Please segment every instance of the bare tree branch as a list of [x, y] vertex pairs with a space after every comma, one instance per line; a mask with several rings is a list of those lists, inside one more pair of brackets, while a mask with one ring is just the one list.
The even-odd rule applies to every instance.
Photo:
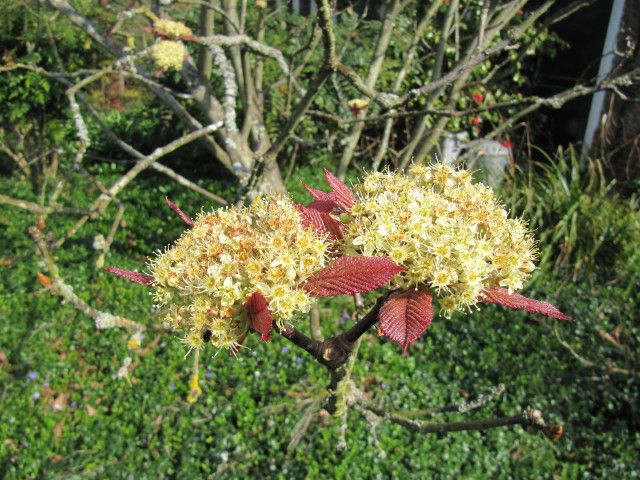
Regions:
[[460, 431], [479, 430], [483, 431], [495, 428], [518, 425], [534, 431], [543, 433], [546, 437], [555, 439], [562, 431], [562, 427], [556, 424], [548, 425], [546, 424], [540, 411], [529, 408], [517, 415], [506, 417], [500, 417], [475, 421], [442, 423], [429, 423], [421, 421], [408, 419], [398, 415], [387, 412], [383, 409], [376, 406], [372, 403], [360, 400], [357, 405], [364, 409], [372, 412], [378, 416], [383, 420], [387, 420], [404, 427], [413, 432], [421, 434], [455, 432]]
[[35, 227], [30, 227], [29, 232], [37, 247], [39, 252], [42, 257], [45, 267], [51, 278], [52, 282], [49, 288], [51, 292], [61, 297], [80, 311], [89, 316], [95, 321], [96, 328], [101, 329], [122, 327], [139, 331], [146, 330], [146, 326], [132, 320], [105, 312], [97, 310], [90, 306], [75, 294], [72, 288], [64, 282], [52, 257], [48, 247], [39, 230]]
[[47, 215], [53, 213], [61, 213], [75, 215], [87, 215], [91, 212], [89, 210], [70, 207], [47, 206], [43, 206], [36, 203], [18, 199], [1, 194], [0, 195], [0, 204], [9, 205], [29, 211], [37, 215]]
[[[396, 19], [400, 11], [401, 4], [401, 0], [392, 0], [391, 4], [388, 8], [381, 28], [365, 82], [366, 86], [370, 88], [375, 88], [376, 83], [381, 72], [386, 53]], [[364, 123], [358, 123], [353, 125], [345, 141], [346, 144], [338, 165], [337, 174], [343, 180], [364, 127]]]

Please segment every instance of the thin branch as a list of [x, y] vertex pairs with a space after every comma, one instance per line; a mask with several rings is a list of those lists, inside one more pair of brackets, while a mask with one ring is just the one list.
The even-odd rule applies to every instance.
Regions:
[[41, 4], [48, 2], [55, 9], [60, 11], [70, 19], [75, 24], [83, 30], [93, 39], [99, 44], [103, 46], [115, 57], [122, 57], [124, 50], [108, 37], [97, 30], [91, 22], [85, 17], [81, 15], [65, 0], [40, 0]]
[[[490, 22], [485, 33], [485, 42], [488, 46], [498, 34], [503, 30], [505, 26], [525, 4], [527, 0], [514, 0], [505, 6], [504, 10], [496, 13]], [[441, 117], [435, 123], [420, 145], [416, 154], [410, 156], [408, 151], [404, 153], [401, 168], [405, 168], [411, 159], [418, 163], [422, 162], [437, 142], [447, 122], [447, 118]], [[510, 42], [515, 42], [546, 12], [550, 9], [554, 2], [553, 0], [548, 0], [526, 18], [523, 22], [513, 29], [507, 31], [508, 38], [501, 41], [495, 46], [504, 45], [506, 49]], [[454, 107], [467, 80], [471, 74], [471, 69], [463, 72], [455, 80], [448, 95], [446, 106], [450, 109]], [[463, 65], [469, 59], [474, 57], [474, 52], [485, 47], [479, 44], [477, 36], [468, 46]], [[415, 148], [421, 139], [413, 139], [412, 146]]]
[[171, 153], [183, 146], [199, 138], [215, 131], [221, 127], [221, 123], [215, 123], [193, 132], [191, 132], [161, 147], [156, 148], [151, 154], [141, 159], [124, 175], [108, 189], [109, 196], [102, 194], [92, 208], [102, 213], [106, 207], [115, 196], [140, 173], [162, 157]]
[[[139, 160], [144, 159], [146, 156], [129, 144], [125, 142], [115, 134], [111, 128], [103, 121], [92, 105], [82, 98], [81, 101], [98, 124], [103, 132], [111, 142], [115, 144], [125, 152]], [[151, 165], [151, 168], [171, 178], [180, 184], [222, 205], [227, 205], [226, 200], [204, 189], [176, 172], [170, 168], [161, 164], [157, 161]], [[208, 136], [206, 138], [211, 139]]]
[[495, 428], [518, 425], [534, 431], [543, 433], [547, 438], [556, 439], [562, 431], [562, 427], [556, 424], [548, 425], [545, 422], [541, 412], [533, 409], [529, 407], [518, 415], [473, 421], [444, 423], [431, 423], [410, 419], [390, 413], [379, 407], [367, 401], [360, 400], [357, 405], [379, 416], [381, 419], [390, 421], [406, 428], [412, 432], [422, 434], [477, 430], [483, 431]]
[[163, 174], [172, 179], [177, 183], [196, 192], [205, 197], [221, 205], [227, 205], [228, 203], [224, 198], [212, 193], [174, 171], [174, 170], [158, 162], [151, 164], [151, 168]]
[[521, 111], [512, 115], [484, 138], [494, 138], [510, 128], [522, 118], [543, 106], [558, 109], [567, 102], [581, 96], [587, 95], [599, 90], [614, 90], [618, 87], [632, 85], [640, 80], [640, 68], [636, 68], [626, 73], [612, 78], [607, 78], [600, 82], [590, 86], [580, 84], [559, 93], [550, 97], [528, 97], [532, 104]]
[[615, 366], [598, 364], [582, 356], [575, 351], [572, 346], [563, 339], [560, 334], [556, 324], [554, 328], [555, 335], [559, 343], [580, 363], [585, 367], [598, 369], [606, 372], [610, 374], [620, 374], [630, 376], [637, 376], [638, 372], [632, 370], [621, 368]]
[[[379, 33], [378, 38], [366, 79], [366, 85], [374, 89], [380, 74], [395, 22], [400, 11], [401, 4], [401, 0], [392, 0], [391, 4], [387, 9], [383, 23]], [[361, 135], [364, 125], [363, 123], [353, 125], [345, 141], [345, 146], [338, 165], [337, 176], [343, 180], [350, 163]]]
[[47, 206], [43, 206], [36, 203], [18, 199], [1, 194], [0, 195], [0, 204], [10, 205], [25, 210], [37, 215], [47, 215], [53, 213], [60, 213], [76, 215], [86, 215], [90, 214], [90, 210], [69, 207]]
[[92, 204], [89, 214], [85, 215], [76, 222], [67, 233], [56, 242], [55, 247], [59, 248], [85, 224], [92, 217], [101, 215], [120, 192], [123, 189], [144, 170], [149, 167], [160, 158], [195, 140], [211, 133], [220, 128], [221, 123], [217, 123], [185, 135], [162, 147], [158, 147], [149, 155], [142, 158], [124, 175], [118, 180]]
[[[274, 59], [285, 77], [290, 77], [290, 68], [285, 59], [281, 51], [258, 41], [244, 34], [239, 35], [211, 35], [207, 37], [196, 38], [194, 41], [209, 46], [215, 45], [223, 47], [228, 47], [242, 45], [254, 52], [266, 57]], [[304, 91], [296, 83], [296, 88], [298, 88], [300, 93], [304, 95]]]
[[470, 401], [465, 401], [431, 409], [427, 409], [391, 412], [397, 415], [407, 418], [425, 416], [433, 416], [439, 414], [451, 412], [466, 413], [476, 410], [493, 401], [504, 393], [505, 389], [505, 384], [499, 384], [491, 389], [489, 392], [485, 393]]
[[[7, 145], [3, 141], [0, 145], [0, 150], [2, 151], [14, 161], [28, 178], [31, 174], [31, 170], [30, 165], [21, 153], [16, 152], [12, 151], [8, 144]], [[3, 133], [0, 129], [0, 135]]]
[[104, 247], [101, 253], [96, 261], [96, 267], [99, 269], [104, 266], [105, 258], [109, 251], [112, 244], [121, 221], [124, 213], [125, 206], [121, 204], [115, 216], [111, 227], [107, 237], [105, 241]]
[[45, 267], [51, 278], [52, 282], [49, 289], [52, 293], [61, 297], [80, 311], [89, 316], [94, 320], [97, 329], [103, 329], [121, 327], [141, 331], [146, 329], [146, 326], [137, 322], [131, 320], [124, 317], [116, 316], [110, 313], [97, 310], [90, 306], [74, 293], [73, 289], [63, 281], [61, 277], [48, 247], [39, 230], [35, 227], [30, 227], [29, 232], [37, 247], [43, 260]]
[[438, 80], [417, 88], [411, 90], [403, 96], [399, 97], [393, 106], [394, 109], [402, 106], [411, 101], [429, 94], [444, 86], [448, 85], [461, 76], [469, 72], [479, 64], [485, 61], [492, 56], [499, 53], [517, 48], [519, 45], [512, 43], [512, 39], [506, 39], [501, 41], [492, 47], [485, 50], [475, 55], [466, 62], [459, 65]]
[[[396, 93], [400, 90], [407, 74], [410, 70], [418, 47], [423, 37], [424, 31], [430, 24], [442, 4], [442, 0], [435, 0], [417, 26], [401, 68], [394, 83], [393, 92]], [[390, 138], [394, 124], [393, 118], [388, 118], [385, 123], [382, 139], [380, 142], [371, 167], [374, 171], [378, 169], [387, 152]], [[394, 114], [396, 110], [391, 108], [390, 114]]]

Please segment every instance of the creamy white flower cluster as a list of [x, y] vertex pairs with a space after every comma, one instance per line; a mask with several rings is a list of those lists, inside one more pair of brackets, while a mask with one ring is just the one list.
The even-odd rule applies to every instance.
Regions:
[[427, 284], [438, 293], [440, 305], [445, 314], [474, 305], [484, 289], [505, 287], [512, 291], [522, 288], [524, 281], [535, 268], [533, 261], [536, 256], [534, 241], [524, 222], [518, 219], [509, 219], [506, 210], [499, 204], [490, 188], [482, 184], [474, 184], [468, 171], [455, 169], [445, 164], [437, 164], [432, 166], [414, 165], [407, 174], [373, 172], [365, 177], [361, 184], [355, 186], [357, 201], [341, 218], [347, 224], [344, 241], [345, 254], [355, 253], [367, 256], [385, 255], [408, 270], [392, 279], [391, 288], [407, 289]]
[[308, 312], [312, 299], [300, 286], [309, 276], [324, 267], [327, 244], [311, 227], [304, 227], [293, 203], [285, 197], [257, 197], [249, 207], [230, 207], [198, 215], [192, 228], [188, 230], [171, 246], [156, 256], [149, 264], [153, 277], [154, 297], [159, 308], [165, 311], [165, 319], [172, 328], [184, 332], [184, 341], [190, 348], [201, 348], [208, 342], [219, 347], [233, 347], [244, 337], [251, 325], [243, 305], [254, 292], [259, 292], [267, 299], [274, 321], [281, 325], [297, 312]]
[[185, 47], [181, 42], [170, 40], [163, 40], [154, 44], [150, 49], [149, 54], [158, 68], [164, 70], [172, 70], [181, 71], [187, 51]]
[[157, 19], [154, 23], [154, 28], [156, 31], [174, 39], [178, 39], [185, 36], [189, 36], [193, 34], [192, 30], [183, 23], [175, 21], [168, 19]]

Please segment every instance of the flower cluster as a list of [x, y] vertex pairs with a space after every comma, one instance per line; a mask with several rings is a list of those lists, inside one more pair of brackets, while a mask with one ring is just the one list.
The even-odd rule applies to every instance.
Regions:
[[491, 189], [481, 184], [474, 184], [468, 171], [456, 170], [445, 164], [439, 164], [432, 166], [414, 165], [407, 176], [393, 173], [371, 173], [354, 189], [358, 201], [341, 217], [346, 225], [344, 245], [347, 254], [354, 252], [365, 256], [381, 255], [408, 269], [392, 279], [391, 288], [406, 289], [426, 285], [438, 292], [442, 309], [447, 313], [475, 304], [485, 289], [505, 287], [512, 291], [523, 287], [523, 282], [534, 268], [535, 251], [533, 238], [521, 220], [507, 218], [507, 212], [496, 200]]
[[260, 292], [268, 302], [273, 319], [280, 325], [298, 312], [308, 312], [312, 298], [300, 287], [304, 281], [324, 266], [327, 246], [323, 238], [310, 227], [303, 226], [300, 215], [291, 201], [284, 197], [257, 197], [250, 206], [220, 209], [210, 213], [201, 213], [196, 219], [191, 229], [150, 263], [157, 306], [166, 311], [166, 319], [170, 326], [185, 333], [184, 342], [192, 348], [202, 348], [207, 341], [218, 347], [233, 347], [239, 343], [251, 326], [244, 304], [254, 292]]
[[181, 37], [185, 37], [192, 36], [193, 34], [192, 30], [183, 23], [167, 19], [157, 19], [154, 23], [154, 29], [158, 32], [168, 37], [175, 39], [180, 39]]
[[173, 69], [178, 71], [182, 70], [183, 63], [187, 53], [185, 46], [180, 42], [167, 40], [163, 40], [154, 44], [151, 48], [149, 53], [154, 62], [160, 69], [165, 70]]

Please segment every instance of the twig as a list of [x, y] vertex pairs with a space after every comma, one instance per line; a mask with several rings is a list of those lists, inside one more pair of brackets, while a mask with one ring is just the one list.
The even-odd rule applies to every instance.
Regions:
[[505, 384], [500, 384], [491, 389], [488, 393], [479, 396], [475, 399], [468, 402], [465, 401], [444, 406], [430, 409], [415, 410], [399, 412], [391, 412], [397, 415], [408, 418], [412, 417], [427, 416], [433, 416], [438, 414], [450, 412], [465, 413], [478, 409], [490, 402], [494, 401], [499, 396], [503, 394], [505, 390]]
[[147, 326], [121, 316], [117, 316], [110, 313], [97, 310], [90, 306], [74, 293], [73, 289], [62, 280], [57, 267], [44, 240], [40, 231], [35, 227], [30, 227], [29, 232], [37, 247], [43, 260], [45, 267], [51, 278], [52, 282], [49, 288], [52, 293], [62, 297], [66, 301], [82, 312], [91, 317], [95, 321], [96, 328], [101, 329], [120, 327], [131, 329], [139, 331], [145, 330]]
[[58, 240], [55, 245], [58, 249], [69, 238], [73, 235], [93, 216], [102, 214], [111, 202], [125, 186], [133, 180], [137, 175], [150, 166], [161, 157], [166, 155], [189, 143], [218, 129], [222, 125], [219, 123], [210, 125], [204, 128], [185, 135], [177, 139], [162, 147], [158, 147], [149, 155], [141, 159], [124, 175], [117, 181], [93, 203], [90, 209], [91, 213], [82, 217], [67, 233], [67, 234]]
[[179, 184], [194, 191], [207, 198], [221, 205], [228, 205], [227, 201], [221, 197], [212, 193], [179, 174], [172, 169], [158, 162], [151, 164], [151, 168], [165, 175], [174, 180]]
[[121, 204], [115, 216], [111, 227], [105, 242], [103, 250], [96, 261], [96, 267], [99, 269], [104, 266], [105, 258], [110, 249], [116, 233], [122, 219], [124, 212], [125, 206]]
[[309, 403], [302, 416], [293, 429], [291, 435], [291, 439], [287, 447], [287, 455], [291, 454], [299, 444], [306, 433], [315, 415], [316, 415], [320, 405], [320, 401], [317, 399], [306, 399]]
[[[285, 59], [281, 51], [275, 48], [262, 43], [244, 34], [238, 35], [211, 35], [207, 37], [202, 37], [194, 39], [196, 43], [201, 43], [210, 47], [214, 45], [224, 47], [228, 47], [242, 45], [254, 52], [266, 57], [274, 59], [285, 77], [290, 77], [290, 68]], [[306, 93], [296, 83], [296, 86], [301, 94]]]
[[475, 421], [442, 423], [431, 423], [410, 419], [390, 413], [379, 407], [369, 402], [359, 399], [358, 404], [361, 408], [372, 412], [383, 419], [404, 427], [413, 432], [421, 434], [454, 432], [458, 431], [481, 430], [481, 431], [508, 426], [519, 425], [523, 427], [534, 431], [543, 433], [547, 438], [553, 439], [557, 439], [562, 431], [562, 427], [556, 424], [548, 425], [545, 422], [541, 412], [530, 407], [517, 415], [506, 417], [500, 417]]
[[[204, 189], [176, 172], [172, 169], [156, 161], [151, 166], [151, 168], [171, 178], [180, 184], [222, 205], [227, 205], [226, 200]], [[91, 104], [83, 100], [85, 107], [96, 121], [109, 140], [131, 156], [139, 160], [145, 159], [145, 155], [117, 136], [113, 131], [101, 118]], [[209, 137], [200, 137], [203, 138], [211, 138]], [[203, 128], [200, 124], [199, 128]]]
[[46, 206], [39, 205], [35, 203], [18, 199], [1, 194], [0, 195], [0, 204], [10, 205], [16, 207], [29, 211], [37, 215], [47, 215], [53, 213], [60, 213], [76, 215], [86, 215], [91, 214], [89, 210], [70, 207]]
[[[408, 50], [394, 84], [393, 91], [395, 94], [399, 91], [405, 78], [411, 67], [419, 44], [423, 37], [423, 33], [441, 6], [443, 0], [435, 0], [432, 4], [416, 28]], [[374, 171], [378, 169], [388, 150], [389, 142], [394, 124], [393, 117], [388, 117], [385, 123], [382, 139], [380, 142], [371, 167]], [[389, 113], [393, 115], [396, 111], [394, 108]]]
[[639, 374], [636, 371], [617, 367], [616, 366], [596, 364], [596, 363], [578, 354], [561, 336], [556, 325], [554, 325], [554, 329], [555, 335], [559, 343], [579, 362], [586, 367], [598, 369], [610, 373], [615, 373], [630, 376], [635, 376]]
[[[401, 0], [393, 0], [387, 8], [384, 20], [378, 36], [378, 38], [365, 83], [369, 88], [375, 88], [379, 76], [381, 72], [383, 63], [396, 19], [400, 11], [401, 4]], [[338, 165], [337, 176], [343, 179], [350, 163], [364, 127], [364, 123], [358, 123], [353, 125], [345, 141], [345, 146]]]

